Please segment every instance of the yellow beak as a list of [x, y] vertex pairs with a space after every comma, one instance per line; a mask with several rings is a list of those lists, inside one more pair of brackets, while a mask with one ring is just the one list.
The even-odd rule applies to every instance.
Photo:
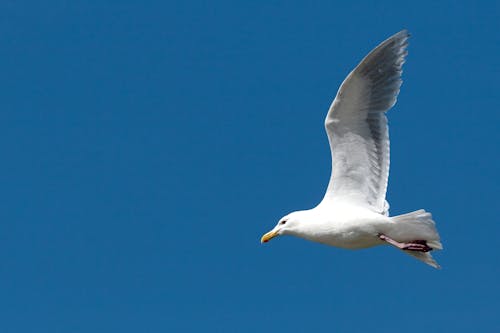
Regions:
[[263, 235], [261, 239], [261, 243], [265, 243], [267, 242], [273, 238], [277, 236], [278, 236], [278, 232], [274, 230], [271, 231]]

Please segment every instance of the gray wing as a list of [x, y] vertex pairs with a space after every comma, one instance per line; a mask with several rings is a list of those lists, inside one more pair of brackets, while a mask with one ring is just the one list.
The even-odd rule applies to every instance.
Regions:
[[342, 84], [330, 108], [325, 121], [325, 125], [330, 144], [332, 159], [332, 168], [330, 180], [324, 200], [335, 199], [341, 199], [367, 206], [379, 213], [387, 213], [388, 205], [385, 199], [388, 180], [389, 166], [389, 139], [387, 121], [385, 114], [396, 102], [401, 84], [402, 66], [405, 60], [407, 44], [408, 32], [404, 30], [389, 38], [373, 49], [347, 77]]

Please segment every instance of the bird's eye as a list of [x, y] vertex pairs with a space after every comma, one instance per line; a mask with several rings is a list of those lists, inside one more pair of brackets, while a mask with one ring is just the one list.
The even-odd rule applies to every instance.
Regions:
[[284, 220], [280, 222], [280, 225], [283, 225], [288, 221]]

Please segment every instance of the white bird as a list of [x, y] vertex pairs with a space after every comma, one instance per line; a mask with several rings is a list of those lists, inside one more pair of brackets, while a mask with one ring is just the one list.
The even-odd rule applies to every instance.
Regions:
[[331, 176], [324, 199], [315, 208], [293, 212], [280, 219], [277, 225], [262, 237], [261, 242], [267, 242], [278, 235], [291, 235], [340, 248], [355, 249], [366, 248], [384, 244], [389, 244], [436, 268], [440, 268], [429, 252], [443, 248], [431, 214], [422, 209], [398, 216], [389, 217], [389, 205], [385, 198], [388, 180], [389, 166], [389, 140], [386, 113], [395, 103], [402, 83], [401, 76], [407, 50], [409, 33], [403, 30], [384, 41], [369, 53], [347, 77], [341, 85], [325, 119], [325, 126], [331, 150], [332, 163]]

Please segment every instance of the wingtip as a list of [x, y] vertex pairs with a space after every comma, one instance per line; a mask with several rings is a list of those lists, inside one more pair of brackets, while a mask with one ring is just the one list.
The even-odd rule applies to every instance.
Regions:
[[397, 40], [397, 44], [406, 48], [408, 44], [408, 40], [411, 36], [407, 29], [404, 29], [391, 36], [388, 40]]
[[407, 29], [404, 29], [402, 30], [391, 37], [390, 40], [394, 41], [395, 46], [399, 49], [402, 56], [402, 62], [404, 62], [404, 60], [408, 54], [407, 47], [408, 49], [410, 34]]
[[403, 35], [408, 38], [408, 37], [412, 36], [411, 35], [408, 30], [408, 29], [405, 28], [403, 29], [394, 35], [399, 36], [403, 36]]
[[[389, 37], [381, 43], [374, 49], [370, 52], [372, 53], [378, 49], [389, 46], [389, 47], [394, 48], [395, 48], [402, 51], [400, 52], [405, 52], [409, 44], [408, 40], [410, 36], [409, 32], [405, 29], [404, 29]], [[406, 57], [406, 54], [402, 55]]]

